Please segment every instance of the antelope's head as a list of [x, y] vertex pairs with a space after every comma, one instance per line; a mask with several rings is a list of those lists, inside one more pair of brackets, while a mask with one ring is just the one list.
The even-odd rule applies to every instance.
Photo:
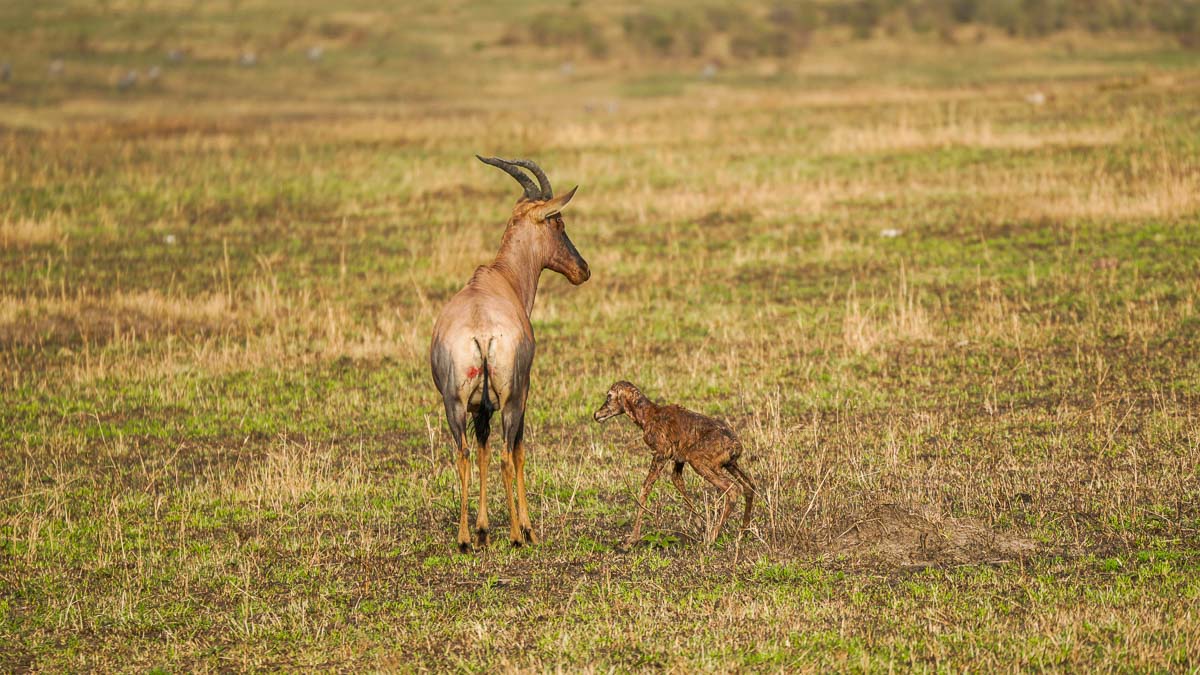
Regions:
[[[562, 274], [575, 286], [591, 278], [588, 264], [579, 253], [566, 233], [562, 210], [575, 194], [578, 186], [559, 196], [554, 196], [549, 179], [541, 168], [530, 160], [505, 160], [493, 157], [487, 158], [476, 155], [480, 161], [503, 170], [519, 182], [525, 191], [515, 206], [503, 240], [526, 247], [542, 267]], [[518, 167], [528, 169], [537, 179], [538, 185]]]

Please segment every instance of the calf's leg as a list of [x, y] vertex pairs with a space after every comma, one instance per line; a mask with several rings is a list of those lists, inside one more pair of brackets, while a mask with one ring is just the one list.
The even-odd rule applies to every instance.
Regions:
[[745, 507], [741, 529], [744, 530], [749, 528], [754, 494], [756, 491], [756, 486], [747, 474], [737, 465], [735, 461], [730, 461], [725, 467], [734, 477], [738, 482], [743, 491], [745, 502]]
[[684, 462], [675, 461], [671, 477], [672, 482], [682, 497], [689, 510], [694, 514], [697, 513], [693, 503], [686, 491], [683, 476]]
[[706, 542], [711, 544], [715, 541], [738, 499], [740, 488], [728, 475], [718, 467], [702, 462], [697, 462], [692, 465], [698, 473], [721, 491], [725, 502], [717, 522], [706, 538]]
[[633, 531], [628, 542], [631, 545], [637, 542], [641, 537], [641, 530], [643, 515], [646, 508], [646, 501], [655, 483], [658, 479], [666, 465], [666, 458], [656, 458], [652, 462], [648, 474], [643, 483], [643, 487], [638, 502], [638, 506]]

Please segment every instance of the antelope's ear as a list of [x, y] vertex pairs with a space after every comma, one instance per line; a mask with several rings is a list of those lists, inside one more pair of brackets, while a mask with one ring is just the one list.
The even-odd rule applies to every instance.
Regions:
[[536, 209], [535, 216], [538, 221], [546, 219], [548, 217], [558, 213], [570, 202], [579, 187], [577, 186], [569, 191], [546, 201]]

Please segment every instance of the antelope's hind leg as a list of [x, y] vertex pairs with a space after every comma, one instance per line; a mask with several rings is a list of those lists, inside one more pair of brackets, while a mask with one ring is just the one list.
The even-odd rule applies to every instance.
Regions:
[[468, 524], [468, 505], [470, 470], [469, 452], [465, 436], [466, 428], [466, 406], [460, 402], [449, 399], [445, 404], [449, 428], [456, 448], [456, 467], [460, 484], [460, 511], [457, 541], [460, 552], [467, 553], [471, 551], [471, 539]]
[[[529, 513], [525, 479], [524, 419], [529, 385], [529, 373], [535, 349], [532, 340], [523, 338], [512, 345], [511, 360], [511, 383], [506, 396], [501, 393], [502, 413], [504, 417], [506, 449], [510, 452], [515, 481], [516, 503], [516, 519], [520, 537], [513, 537], [513, 543], [534, 545], [538, 542]], [[500, 362], [508, 362], [502, 357]]]
[[502, 470], [502, 478], [505, 489], [509, 513], [510, 527], [509, 541], [512, 545], [519, 546], [522, 542], [514, 491], [515, 475], [513, 464], [512, 454], [506, 445], [502, 452], [501, 458]]
[[521, 448], [523, 443], [523, 422], [524, 410], [520, 403], [511, 399], [502, 406], [501, 413], [505, 447], [502, 456], [502, 471], [510, 518], [510, 543], [515, 547], [519, 547], [526, 542], [523, 530], [523, 523], [517, 497], [517, 486], [521, 488], [519, 495], [523, 501], [523, 481], [520, 477], [523, 466], [523, 451], [521, 465], [517, 466], [515, 455], [517, 448]]
[[476, 546], [482, 548], [487, 546], [489, 542], [489, 529], [487, 495], [488, 475], [490, 456], [490, 451], [487, 444], [490, 433], [490, 422], [492, 411], [485, 405], [480, 407], [473, 419], [474, 431], [477, 443], [477, 460], [480, 484], [479, 503], [476, 525]]
[[533, 528], [529, 513], [525, 482], [525, 451], [523, 439], [516, 444], [513, 456], [516, 475], [516, 486], [518, 510], [521, 530], [525, 543], [532, 545], [538, 544], [538, 540]]

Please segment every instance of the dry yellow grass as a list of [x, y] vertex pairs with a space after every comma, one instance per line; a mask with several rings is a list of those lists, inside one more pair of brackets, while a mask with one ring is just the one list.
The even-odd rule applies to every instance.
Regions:
[[1028, 150], [1058, 146], [1100, 146], [1118, 144], [1127, 132], [1121, 129], [1108, 127], [1087, 129], [1063, 124], [1057, 129], [997, 129], [991, 120], [956, 121], [926, 125], [905, 116], [897, 121], [883, 125], [864, 127], [859, 125], [834, 127], [825, 142], [823, 151], [837, 154], [852, 154], [960, 146], [968, 148]]
[[20, 219], [22, 220], [0, 222], [0, 248], [23, 248], [40, 244], [49, 244], [58, 242], [62, 236], [62, 229], [57, 223]]
[[916, 292], [910, 288], [905, 270], [901, 267], [892, 300], [887, 309], [880, 310], [873, 302], [865, 303], [857, 296], [856, 289], [852, 286], [846, 297], [846, 308], [843, 320], [843, 338], [848, 349], [857, 354], [868, 354], [880, 348], [908, 341], [919, 341], [934, 342], [940, 338]]

